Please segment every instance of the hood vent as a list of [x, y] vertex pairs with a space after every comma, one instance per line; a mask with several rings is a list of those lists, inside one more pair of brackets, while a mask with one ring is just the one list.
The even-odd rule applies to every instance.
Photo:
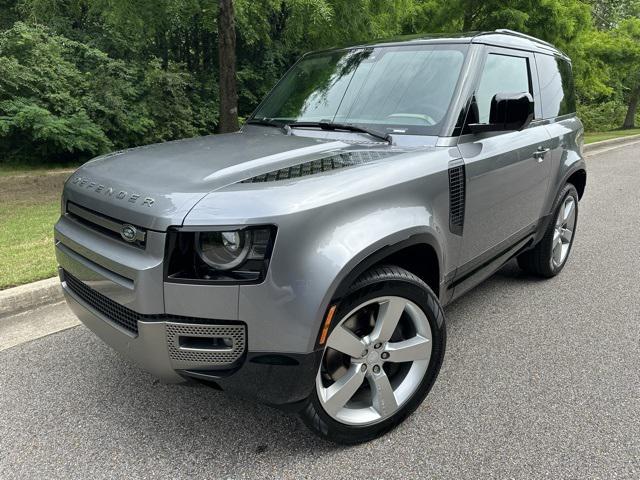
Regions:
[[368, 163], [395, 155], [401, 152], [392, 152], [363, 150], [361, 151], [353, 151], [341, 153], [289, 167], [273, 171], [244, 180], [240, 183], [260, 183], [271, 182], [313, 175], [324, 172]]

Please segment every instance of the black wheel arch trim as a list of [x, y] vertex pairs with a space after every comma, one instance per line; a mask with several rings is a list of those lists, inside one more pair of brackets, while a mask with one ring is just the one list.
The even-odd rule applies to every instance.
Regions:
[[[552, 219], [554, 212], [554, 207], [556, 204], [557, 198], [560, 193], [567, 184], [570, 177], [579, 172], [583, 172], [585, 177], [585, 189], [586, 187], [587, 172], [585, 159], [581, 159], [573, 164], [567, 170], [564, 174], [553, 196], [549, 207], [549, 211], [541, 218], [533, 244], [536, 245], [543, 237], [549, 223]], [[581, 200], [582, 196], [578, 190], [578, 199]]]
[[[584, 172], [585, 178], [586, 180], [588, 173], [587, 175], [586, 162], [582, 159], [576, 162], [571, 165], [563, 175], [561, 180], [562, 181], [558, 182], [556, 190], [552, 198], [551, 209], [556, 201], [558, 195], [568, 182], [569, 178], [576, 173], [581, 171]], [[548, 214], [552, 214], [554, 212], [549, 211]], [[579, 200], [581, 197], [579, 194]]]
[[438, 261], [439, 281], [441, 287], [443, 281], [442, 252], [434, 236], [428, 233], [422, 233], [413, 235], [406, 239], [392, 244], [388, 244], [380, 248], [366, 257], [353, 267], [350, 271], [341, 281], [331, 297], [333, 302], [337, 301], [347, 293], [350, 287], [355, 281], [359, 277], [366, 271], [386, 258], [407, 248], [421, 245], [431, 247], [435, 252]]

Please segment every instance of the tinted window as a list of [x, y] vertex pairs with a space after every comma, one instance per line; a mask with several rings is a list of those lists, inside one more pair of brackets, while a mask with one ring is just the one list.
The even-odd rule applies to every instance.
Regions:
[[536, 62], [538, 69], [538, 76], [540, 84], [543, 118], [550, 118], [576, 112], [574, 84], [571, 66], [567, 61], [552, 56], [546, 55], [536, 54]]
[[531, 93], [530, 88], [530, 82], [528, 62], [528, 58], [510, 56], [497, 54], [489, 54], [486, 60], [480, 82], [475, 97], [478, 109], [479, 123], [488, 123], [490, 110], [491, 101], [494, 96], [499, 93]]

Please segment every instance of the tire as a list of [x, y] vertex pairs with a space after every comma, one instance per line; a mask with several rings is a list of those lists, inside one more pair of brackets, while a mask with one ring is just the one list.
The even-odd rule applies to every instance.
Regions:
[[[550, 278], [559, 274], [566, 264], [574, 241], [578, 217], [578, 194], [576, 189], [572, 184], [568, 184], [560, 191], [553, 208], [553, 216], [540, 242], [531, 250], [524, 252], [516, 258], [521, 269], [528, 273], [545, 278]], [[572, 223], [568, 223], [562, 217], [569, 201], [573, 206]], [[567, 233], [569, 225], [571, 225], [569, 238]], [[562, 249], [561, 255], [556, 254], [560, 251], [556, 248]], [[558, 238], [561, 243], [559, 248], [557, 244]], [[568, 227], [563, 229], [562, 225]]]
[[[437, 297], [425, 282], [406, 270], [395, 266], [374, 267], [357, 279], [339, 304], [316, 377], [316, 386], [298, 415], [308, 428], [320, 437], [336, 443], [355, 444], [366, 442], [381, 436], [402, 422], [422, 403], [436, 380], [444, 357], [446, 342], [445, 317]], [[346, 401], [345, 406], [353, 402], [358, 408], [335, 407], [333, 400], [338, 397], [325, 394], [346, 378], [357, 378], [361, 383]], [[349, 344], [354, 355], [342, 353], [332, 347], [342, 346], [344, 330], [351, 334], [349, 342], [359, 341], [363, 344]], [[356, 353], [362, 345], [366, 346], [360, 355]], [[343, 375], [336, 379], [331, 378], [330, 374]], [[389, 397], [389, 387], [393, 393], [393, 398]], [[398, 321], [389, 320], [398, 316]], [[411, 343], [413, 350], [407, 348]]]

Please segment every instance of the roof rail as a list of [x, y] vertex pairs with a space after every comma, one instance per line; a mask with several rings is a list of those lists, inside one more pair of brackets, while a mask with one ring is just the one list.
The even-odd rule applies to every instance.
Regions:
[[525, 34], [520, 32], [508, 29], [496, 29], [495, 32], [498, 33], [506, 34], [523, 38], [539, 43], [543, 44], [557, 50], [557, 47], [550, 43], [539, 39], [530, 35]]

